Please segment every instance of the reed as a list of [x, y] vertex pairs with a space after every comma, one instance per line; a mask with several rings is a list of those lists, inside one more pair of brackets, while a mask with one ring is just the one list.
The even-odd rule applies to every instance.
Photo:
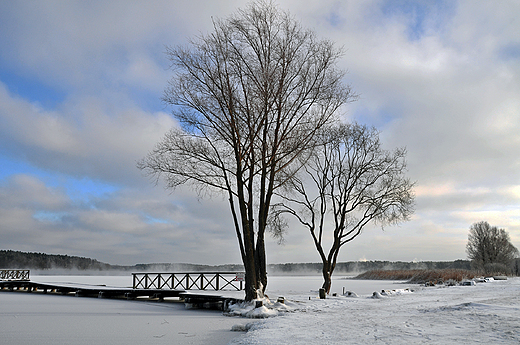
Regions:
[[459, 282], [468, 279], [472, 279], [481, 276], [480, 272], [461, 269], [436, 269], [432, 270], [374, 270], [368, 271], [357, 276], [356, 279], [381, 280], [406, 280], [412, 283], [423, 283], [430, 282], [435, 283], [451, 281]]

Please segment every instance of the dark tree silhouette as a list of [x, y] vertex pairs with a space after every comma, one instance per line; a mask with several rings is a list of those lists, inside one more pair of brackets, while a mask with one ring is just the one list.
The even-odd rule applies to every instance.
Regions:
[[173, 128], [137, 166], [157, 180], [163, 177], [170, 189], [189, 183], [204, 193], [222, 193], [227, 196], [245, 270], [246, 299], [251, 300], [265, 290], [267, 283], [265, 246], [264, 241], [269, 211], [274, 193], [299, 169], [304, 161], [297, 158], [308, 153], [315, 143], [316, 133], [323, 127], [336, 121], [336, 111], [353, 97], [350, 88], [342, 83], [344, 72], [339, 70], [336, 64], [342, 53], [330, 41], [318, 39], [312, 31], [306, 30], [287, 13], [279, 11], [271, 2], [255, 2], [226, 20], [214, 20], [214, 32], [193, 40], [189, 46], [168, 48], [167, 53], [175, 73], [164, 95], [165, 102], [173, 106], [173, 114], [183, 128]]
[[487, 273], [492, 273], [498, 271], [509, 274], [511, 262], [518, 256], [519, 252], [517, 248], [511, 243], [509, 235], [504, 229], [500, 229], [495, 226], [491, 226], [487, 221], [483, 221], [473, 224], [470, 228], [466, 250], [469, 258], [472, 262], [472, 268], [481, 270]]
[[[322, 144], [318, 146], [300, 174], [292, 179], [285, 187], [291, 190], [291, 194], [279, 195], [286, 201], [276, 205], [276, 209], [273, 213], [273, 217], [280, 217], [284, 214], [291, 214], [309, 230], [322, 262], [322, 271], [324, 279], [323, 289], [329, 294], [331, 285], [331, 277], [334, 271], [341, 247], [359, 236], [366, 225], [372, 222], [384, 226], [398, 223], [407, 220], [412, 213], [414, 204], [413, 183], [404, 176], [406, 169], [405, 157], [406, 151], [402, 149], [387, 151], [382, 149], [377, 130], [356, 124], [349, 124], [327, 129], [321, 136]], [[278, 226], [274, 231], [279, 235], [282, 231], [283, 221], [272, 222]], [[328, 252], [325, 243], [330, 234], [332, 239]]]

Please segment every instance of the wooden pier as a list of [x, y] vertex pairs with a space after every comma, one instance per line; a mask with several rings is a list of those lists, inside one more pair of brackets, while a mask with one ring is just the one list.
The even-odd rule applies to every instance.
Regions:
[[[229, 305], [244, 301], [241, 299], [233, 298], [216, 295], [199, 293], [195, 291], [188, 292], [183, 289], [171, 288], [172, 285], [164, 284], [161, 285], [160, 280], [157, 278], [154, 283], [148, 284], [147, 288], [141, 287], [126, 288], [74, 283], [41, 283], [28, 280], [29, 273], [27, 270], [27, 275], [22, 274], [18, 275], [5, 274], [6, 277], [11, 277], [11, 279], [0, 279], [0, 291], [38, 293], [48, 294], [73, 295], [79, 297], [116, 298], [131, 300], [144, 297], [155, 300], [162, 301], [166, 298], [175, 298], [179, 301], [186, 303], [186, 306], [213, 309], [226, 310]], [[196, 285], [191, 285], [192, 289]]]

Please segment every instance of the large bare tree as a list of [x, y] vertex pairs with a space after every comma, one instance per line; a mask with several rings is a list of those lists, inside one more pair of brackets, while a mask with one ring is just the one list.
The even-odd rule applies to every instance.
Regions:
[[492, 273], [498, 271], [505, 273], [509, 272], [512, 261], [518, 256], [519, 252], [517, 248], [511, 243], [509, 235], [505, 229], [500, 229], [495, 226], [491, 226], [488, 222], [483, 221], [472, 224], [470, 228], [466, 250], [469, 258], [472, 262], [472, 268], [481, 270], [487, 273]]
[[265, 239], [266, 226], [273, 195], [301, 166], [305, 159], [298, 159], [309, 152], [316, 142], [316, 134], [321, 128], [337, 121], [337, 110], [352, 98], [350, 88], [343, 83], [344, 72], [337, 68], [337, 62], [343, 53], [332, 42], [317, 38], [313, 32], [305, 29], [287, 13], [280, 10], [270, 2], [255, 2], [227, 19], [214, 21], [214, 32], [193, 39], [187, 47], [169, 47], [167, 53], [175, 73], [165, 91], [164, 101], [173, 106], [173, 114], [180, 124], [180, 128], [173, 128], [137, 166], [156, 179], [164, 178], [170, 189], [188, 183], [197, 187], [200, 192], [221, 192], [227, 196], [245, 270], [246, 300], [255, 299], [267, 286]]
[[[355, 124], [343, 124], [336, 127], [326, 129], [321, 136], [321, 145], [317, 147], [300, 174], [294, 177], [285, 187], [293, 192], [280, 195], [285, 201], [274, 206], [273, 218], [279, 218], [286, 214], [292, 215], [309, 230], [323, 264], [322, 269], [324, 281], [323, 287], [328, 294], [331, 286], [331, 279], [341, 247], [359, 236], [365, 226], [371, 222], [383, 226], [394, 224], [407, 220], [413, 212], [414, 200], [413, 183], [403, 175], [406, 173], [405, 148], [388, 151], [382, 149], [377, 129]], [[279, 220], [272, 222], [275, 233], [280, 234], [286, 222]], [[330, 246], [327, 252], [327, 242]]]

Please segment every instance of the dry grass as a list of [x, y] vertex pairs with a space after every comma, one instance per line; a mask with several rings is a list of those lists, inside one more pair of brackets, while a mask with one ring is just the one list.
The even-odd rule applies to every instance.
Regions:
[[356, 279], [385, 280], [407, 280], [412, 283], [423, 283], [430, 282], [435, 283], [451, 281], [459, 282], [466, 279], [471, 279], [482, 275], [478, 272], [460, 269], [438, 269], [436, 270], [374, 270], [363, 273], [357, 276]]

